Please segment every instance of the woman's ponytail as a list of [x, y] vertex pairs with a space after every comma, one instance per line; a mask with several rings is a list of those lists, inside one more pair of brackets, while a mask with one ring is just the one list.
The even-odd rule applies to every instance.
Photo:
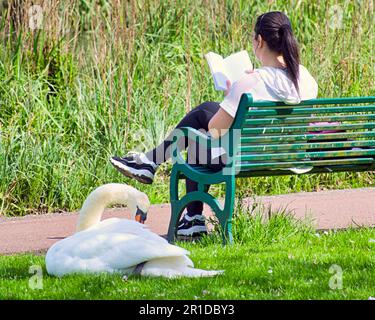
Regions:
[[296, 40], [292, 32], [290, 25], [286, 24], [280, 25], [279, 31], [281, 43], [280, 49], [286, 64], [287, 68], [287, 72], [289, 73], [290, 77], [296, 88], [297, 92], [299, 92], [299, 87], [298, 83], [299, 75], [299, 66], [300, 62], [298, 45]]
[[255, 36], [260, 34], [267, 44], [270, 49], [277, 52], [283, 56], [286, 64], [286, 72], [293, 83], [298, 93], [299, 93], [299, 84], [298, 86], [300, 57], [298, 44], [296, 38], [294, 37], [290, 22], [287, 16], [283, 13], [279, 11], [273, 11], [260, 15], [257, 19], [255, 26]]

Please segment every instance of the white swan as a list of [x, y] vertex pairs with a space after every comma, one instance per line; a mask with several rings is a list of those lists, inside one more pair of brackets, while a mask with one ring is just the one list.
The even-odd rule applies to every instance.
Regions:
[[147, 195], [128, 185], [111, 183], [101, 186], [94, 190], [86, 199], [80, 211], [77, 227], [77, 233], [58, 242], [51, 246], [45, 257], [47, 272], [52, 275], [59, 276], [75, 273], [95, 273], [100, 272], [119, 273], [127, 275], [136, 273], [145, 276], [162, 276], [170, 278], [183, 276], [192, 277], [213, 276], [221, 273], [224, 271], [210, 271], [195, 269], [193, 263], [188, 256], [189, 252], [183, 248], [170, 244], [163, 238], [152, 232], [139, 222], [125, 219], [113, 218], [100, 221], [104, 210], [109, 204], [126, 204], [131, 211], [133, 219], [138, 215], [144, 219], [150, 205]]

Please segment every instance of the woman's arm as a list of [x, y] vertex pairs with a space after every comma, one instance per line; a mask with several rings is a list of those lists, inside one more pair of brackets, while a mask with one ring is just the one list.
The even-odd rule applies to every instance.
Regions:
[[228, 112], [222, 106], [214, 116], [213, 116], [208, 125], [209, 132], [213, 138], [217, 138], [225, 134], [231, 126], [233, 122], [235, 114], [233, 108], [237, 108], [241, 96], [244, 92], [248, 92], [249, 89], [256, 84], [257, 78], [250, 74], [254, 72], [253, 70], [249, 70], [245, 72], [250, 75], [248, 75], [247, 79], [243, 79], [235, 83], [232, 88], [230, 81], [227, 82], [228, 89], [224, 92], [225, 97], [224, 102], [223, 100], [224, 105], [231, 105], [232, 107]]
[[232, 124], [234, 118], [229, 115], [224, 109], [220, 108], [217, 112], [212, 118], [208, 124], [208, 126], [209, 132], [214, 139], [219, 137], [225, 134], [228, 130]]

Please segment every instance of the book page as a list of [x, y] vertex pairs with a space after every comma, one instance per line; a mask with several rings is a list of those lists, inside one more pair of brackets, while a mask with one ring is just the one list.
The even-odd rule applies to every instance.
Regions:
[[250, 58], [246, 50], [241, 51], [233, 54], [229, 56], [224, 59], [225, 68], [227, 73], [227, 75], [230, 80], [232, 84], [241, 78], [245, 75], [246, 75], [245, 71], [248, 70], [252, 70], [253, 68]]
[[219, 55], [215, 53], [211, 52], [210, 52], [205, 55], [205, 57], [208, 63], [211, 73], [213, 76], [216, 91], [217, 90], [225, 90], [227, 89], [226, 80], [228, 79], [227, 72], [225, 68], [224, 59]]

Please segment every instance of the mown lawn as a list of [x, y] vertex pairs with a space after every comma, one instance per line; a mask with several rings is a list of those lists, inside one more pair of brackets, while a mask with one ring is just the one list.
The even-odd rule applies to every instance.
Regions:
[[[191, 257], [197, 267], [209, 269], [224, 269], [226, 274], [213, 278], [168, 280], [159, 278], [142, 278], [138, 276], [130, 276], [126, 282], [120, 275], [77, 275], [60, 278], [51, 277], [46, 273], [43, 255], [26, 254], [0, 257], [0, 299], [366, 299], [375, 296], [375, 228], [350, 229], [345, 231], [316, 232], [305, 224], [296, 221], [284, 214], [273, 215], [266, 223], [258, 216], [240, 215], [236, 216], [234, 227], [235, 244], [231, 246], [222, 246], [219, 238], [215, 235], [204, 239], [199, 243], [178, 243], [191, 251]], [[34, 289], [36, 270], [35, 266], [42, 267], [42, 289]]]

